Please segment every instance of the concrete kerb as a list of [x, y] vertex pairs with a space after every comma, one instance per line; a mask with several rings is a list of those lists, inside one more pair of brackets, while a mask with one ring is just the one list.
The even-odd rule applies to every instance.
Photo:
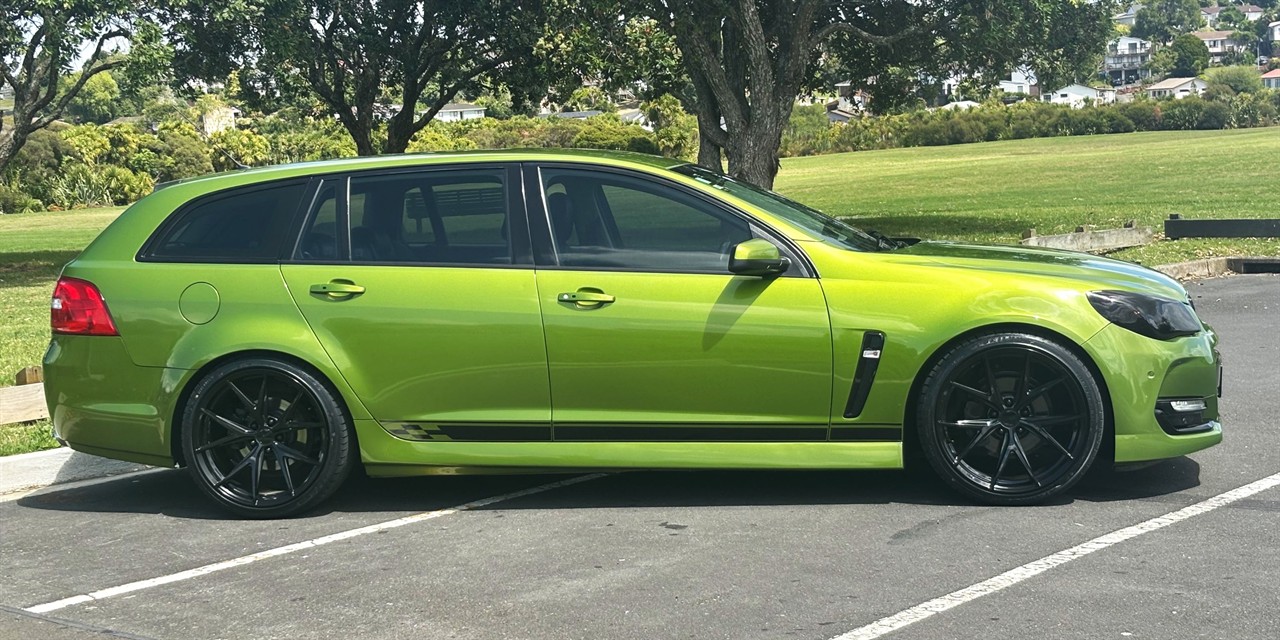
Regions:
[[[18, 455], [0, 457], [0, 502], [6, 495], [25, 494], [49, 486], [109, 477], [153, 468], [145, 465], [111, 460], [63, 448]], [[1210, 278], [1236, 273], [1280, 273], [1280, 258], [1220, 257], [1156, 266], [1152, 268], [1180, 280], [1190, 280]]]

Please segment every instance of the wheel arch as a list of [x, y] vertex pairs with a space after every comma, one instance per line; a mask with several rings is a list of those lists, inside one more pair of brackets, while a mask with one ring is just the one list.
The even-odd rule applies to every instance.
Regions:
[[[201, 365], [188, 376], [174, 404], [168, 430], [170, 451], [175, 464], [180, 467], [187, 466], [182, 449], [181, 434], [181, 418], [184, 413], [194, 387], [211, 372], [230, 362], [259, 358], [264, 358], [280, 360], [304, 369], [316, 377], [333, 394], [349, 421], [354, 423], [351, 410], [346, 397], [337, 384], [324, 372], [306, 360], [290, 353], [268, 349], [249, 349], [223, 354]], [[358, 434], [353, 429], [352, 436], [358, 448]]]
[[916, 427], [916, 409], [923, 384], [928, 375], [943, 357], [956, 346], [977, 336], [1014, 332], [1034, 335], [1053, 341], [1067, 349], [1080, 358], [1092, 375], [1102, 394], [1105, 419], [1103, 440], [1097, 459], [1111, 465], [1114, 461], [1115, 440], [1114, 417], [1111, 395], [1105, 378], [1093, 358], [1079, 343], [1062, 333], [1040, 325], [1016, 322], [1002, 322], [972, 328], [955, 336], [939, 345], [928, 355], [914, 376], [908, 395], [903, 417], [903, 451], [904, 463], [910, 466], [924, 462]]

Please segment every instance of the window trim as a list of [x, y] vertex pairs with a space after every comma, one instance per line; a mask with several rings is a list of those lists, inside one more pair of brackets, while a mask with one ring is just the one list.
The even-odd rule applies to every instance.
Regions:
[[[416, 165], [325, 174], [314, 177], [317, 183], [314, 195], [301, 216], [302, 220], [295, 231], [292, 249], [280, 260], [281, 264], [299, 265], [417, 267], [508, 269], [532, 269], [534, 264], [519, 162], [461, 162], [448, 164]], [[352, 259], [350, 240], [350, 210], [351, 180], [359, 178], [380, 178], [400, 175], [437, 173], [453, 171], [480, 171], [501, 172], [507, 199], [509, 244], [512, 256], [511, 264], [495, 263], [420, 261], [380, 261]], [[302, 260], [297, 257], [305, 230], [312, 219], [321, 183], [341, 181], [338, 212], [339, 240], [340, 246], [345, 236], [345, 245], [339, 247], [339, 258], [332, 260]]]
[[534, 263], [539, 270], [715, 275], [730, 277], [750, 277], [717, 270], [661, 269], [622, 267], [586, 267], [561, 265], [554, 249], [541, 174], [542, 169], [560, 169], [613, 174], [628, 178], [651, 182], [659, 186], [671, 189], [745, 222], [753, 234], [757, 233], [779, 246], [784, 256], [791, 260], [792, 268], [778, 277], [819, 278], [818, 274], [811, 261], [795, 242], [764, 222], [737, 207], [663, 175], [626, 168], [607, 166], [585, 162], [553, 161], [522, 163], [527, 218], [533, 246]]
[[[299, 216], [306, 216], [312, 202], [317, 181], [312, 176], [286, 178], [235, 186], [200, 195], [179, 205], [151, 234], [134, 256], [136, 262], [183, 264], [278, 264], [286, 254], [291, 254], [296, 241]], [[187, 216], [195, 208], [221, 200], [259, 191], [291, 186], [300, 185], [303, 189], [282, 235], [274, 257], [256, 258], [201, 257], [161, 257], [154, 255], [162, 239], [167, 237]]]

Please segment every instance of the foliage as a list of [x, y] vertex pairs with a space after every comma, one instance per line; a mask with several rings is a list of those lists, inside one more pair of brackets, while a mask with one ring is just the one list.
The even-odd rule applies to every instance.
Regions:
[[687, 112], [678, 98], [670, 94], [665, 94], [655, 99], [642, 103], [641, 108], [653, 129], [655, 141], [659, 151], [663, 156], [692, 160], [696, 159], [698, 139], [696, 118]]
[[579, 112], [584, 111], [600, 111], [606, 113], [613, 113], [618, 110], [610, 95], [601, 88], [592, 86], [585, 86], [574, 91], [563, 104], [565, 111]]
[[1151, 69], [1155, 74], [1179, 77], [1193, 77], [1198, 75], [1209, 66], [1210, 56], [1208, 48], [1202, 40], [1191, 34], [1182, 34], [1174, 38], [1170, 46], [1159, 49], [1152, 56]]
[[211, 134], [209, 142], [213, 148], [212, 163], [215, 170], [229, 170], [247, 166], [256, 166], [266, 164], [270, 156], [270, 144], [267, 138], [250, 130], [228, 129]]
[[1203, 25], [1203, 17], [1200, 11], [1200, 3], [1195, 0], [1151, 0], [1137, 13], [1131, 35], [1135, 37], [1151, 40], [1161, 43], [1167, 42], [1179, 34], [1184, 34]]
[[1207, 70], [1204, 75], [1211, 88], [1216, 85], [1229, 89], [1228, 96], [1241, 93], [1256, 93], [1262, 91], [1264, 87], [1261, 79], [1261, 75], [1254, 66], [1240, 66], [1213, 67]]
[[[121, 92], [115, 79], [109, 72], [92, 75], [84, 84], [81, 89], [67, 105], [66, 113], [79, 122], [105, 123], [115, 118], [119, 107], [118, 102], [121, 96]], [[64, 79], [64, 88], [74, 84], [78, 81], [79, 73]]]

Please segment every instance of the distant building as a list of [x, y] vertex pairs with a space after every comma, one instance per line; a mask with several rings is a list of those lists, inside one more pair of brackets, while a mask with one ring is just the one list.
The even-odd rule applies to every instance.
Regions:
[[[1252, 4], [1237, 4], [1227, 6], [1233, 6], [1241, 12], [1247, 21], [1256, 21], [1263, 15], [1264, 11], [1262, 8]], [[1209, 27], [1213, 27], [1217, 24], [1221, 11], [1227, 8], [1218, 5], [1207, 7], [1202, 7], [1201, 13], [1206, 22]]]
[[1152, 98], [1164, 98], [1168, 97], [1180, 99], [1193, 95], [1200, 95], [1207, 87], [1207, 82], [1198, 78], [1168, 78], [1151, 86], [1146, 89], [1147, 95]]
[[1273, 89], [1280, 90], [1280, 69], [1276, 69], [1268, 72], [1261, 76], [1265, 87], [1269, 89]]
[[1150, 76], [1150, 72], [1148, 68], [1153, 50], [1152, 42], [1143, 39], [1124, 36], [1110, 42], [1103, 63], [1103, 72], [1106, 73], [1113, 86], [1126, 85], [1138, 82]]
[[1270, 36], [1270, 40], [1274, 42], [1280, 42], [1280, 21], [1270, 22], [1268, 28]]
[[451, 103], [446, 105], [436, 114], [435, 119], [442, 122], [452, 122], [483, 118], [486, 112], [485, 107], [467, 103]]
[[1052, 92], [1047, 92], [1041, 95], [1041, 101], [1057, 104], [1065, 104], [1075, 108], [1080, 108], [1089, 104], [1109, 104], [1116, 101], [1116, 90], [1108, 88], [1098, 88], [1082, 85], [1077, 83], [1066, 86]]
[[235, 127], [236, 116], [240, 113], [237, 108], [226, 106], [214, 106], [202, 113], [199, 119], [200, 130], [206, 137]]
[[1135, 25], [1137, 13], [1144, 7], [1144, 4], [1131, 4], [1127, 10], [1119, 14], [1113, 15], [1113, 20], [1118, 24], [1126, 25], [1131, 27]]
[[1233, 32], [1217, 30], [1219, 31], [1197, 31], [1192, 34], [1203, 41], [1209, 50], [1211, 62], [1215, 64], [1221, 64], [1223, 59], [1227, 54], [1240, 51], [1245, 48], [1242, 43], [1232, 38]]

